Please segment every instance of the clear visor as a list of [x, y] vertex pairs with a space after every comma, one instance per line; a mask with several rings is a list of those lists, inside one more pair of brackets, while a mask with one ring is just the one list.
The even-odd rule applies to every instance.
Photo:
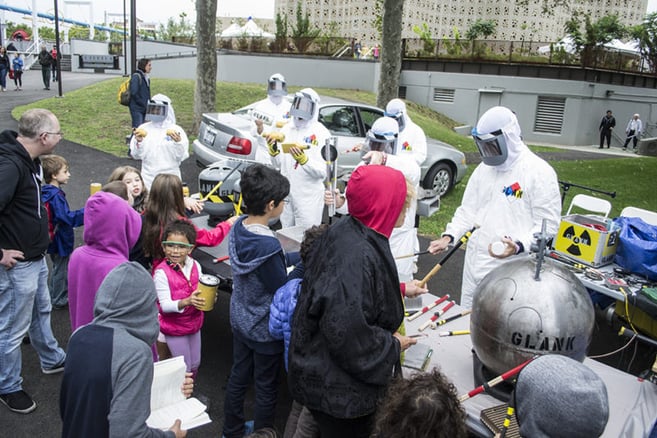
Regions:
[[366, 138], [366, 146], [368, 150], [373, 151], [379, 151], [389, 153], [394, 153], [394, 149], [396, 144], [397, 138], [396, 134], [391, 132], [390, 133], [378, 134], [372, 133], [370, 130]]
[[504, 138], [502, 130], [495, 131], [489, 134], [477, 134], [475, 129], [473, 129], [472, 135], [482, 157], [493, 157], [502, 156], [506, 147], [506, 142]]
[[313, 116], [315, 104], [311, 99], [304, 95], [297, 95], [295, 97], [290, 110], [290, 115], [293, 117], [297, 117], [304, 120], [311, 120]]
[[400, 133], [405, 127], [405, 120], [404, 113], [401, 111], [395, 114], [387, 113], [389, 112], [384, 112], [384, 116], [390, 117], [396, 120], [398, 124], [399, 129]]
[[284, 96], [288, 94], [287, 91], [286, 83], [283, 82], [279, 80], [272, 80], [274, 81], [269, 81], [268, 90], [268, 95], [273, 96]]
[[145, 121], [161, 122], [166, 119], [168, 109], [168, 105], [164, 103], [154, 102], [149, 102], [147, 106]]

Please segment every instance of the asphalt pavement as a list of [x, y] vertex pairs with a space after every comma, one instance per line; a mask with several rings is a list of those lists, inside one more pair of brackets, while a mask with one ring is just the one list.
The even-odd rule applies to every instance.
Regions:
[[[217, 436], [221, 431], [223, 416], [223, 403], [225, 387], [231, 365], [232, 345], [228, 312], [230, 294], [222, 291], [214, 311], [207, 314], [206, 322], [202, 330], [202, 362], [196, 384], [196, 391], [209, 399], [209, 413], [214, 423], [190, 431], [188, 437]], [[26, 415], [15, 414], [0, 405], [0, 436], [25, 437], [60, 437], [61, 426], [58, 403], [61, 375], [45, 375], [41, 372], [37, 357], [31, 345], [23, 345], [23, 387], [36, 400], [38, 407], [34, 412]], [[126, 157], [120, 158], [69, 141], [64, 138], [54, 151], [68, 160], [72, 177], [64, 189], [72, 210], [83, 207], [89, 193], [89, 183], [94, 182], [104, 183], [114, 167], [129, 164], [139, 167], [139, 163]], [[17, 123], [11, 116], [11, 110], [16, 106], [58, 95], [58, 83], [52, 83], [49, 91], [43, 90], [40, 71], [27, 71], [23, 77], [24, 85], [22, 91], [14, 91], [11, 82], [7, 92], [0, 93], [0, 129], [17, 129]], [[464, 252], [458, 250], [428, 284], [430, 292], [436, 295], [448, 293], [458, 302], [460, 296], [461, 274]], [[63, 100], [68, 92], [115, 76], [96, 74], [62, 72]], [[71, 333], [68, 309], [52, 311], [52, 330], [64, 349]], [[282, 433], [291, 402], [285, 381], [285, 377], [282, 372], [276, 424]], [[187, 182], [192, 192], [198, 190], [197, 178], [199, 171], [192, 157], [182, 164], [183, 181]], [[618, 343], [611, 332], [604, 327], [599, 327], [600, 346], [592, 346], [593, 352], [608, 352]], [[642, 358], [640, 352], [636, 359], [615, 357], [609, 360], [613, 364], [623, 368], [632, 364], [632, 370], [642, 370], [648, 358]], [[438, 260], [432, 256], [420, 256], [418, 278], [422, 278]], [[597, 155], [591, 148], [586, 151], [573, 151], [573, 158], [578, 159]], [[102, 106], [104, 110], [120, 112], [128, 109], [113, 103]], [[253, 395], [251, 390], [246, 401], [247, 419], [253, 404]], [[76, 247], [82, 244], [81, 231], [77, 230]], [[420, 248], [426, 248], [429, 240], [421, 238]]]

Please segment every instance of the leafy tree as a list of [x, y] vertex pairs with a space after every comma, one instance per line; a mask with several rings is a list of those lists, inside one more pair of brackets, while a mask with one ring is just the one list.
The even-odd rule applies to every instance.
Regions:
[[196, 43], [197, 51], [196, 82], [194, 101], [194, 116], [193, 129], [195, 133], [198, 129], [203, 113], [215, 111], [216, 99], [217, 60], [216, 49], [216, 22], [217, 0], [196, 0], [196, 21], [197, 39]]
[[653, 12], [645, 17], [644, 22], [641, 24], [630, 28], [630, 33], [633, 38], [639, 41], [639, 49], [642, 57], [648, 61], [649, 66], [651, 73], [657, 73], [657, 12]]
[[465, 37], [470, 41], [471, 47], [471, 55], [481, 57], [485, 54], [486, 45], [483, 43], [477, 42], [478, 39], [485, 39], [494, 34], [496, 29], [497, 22], [491, 19], [487, 20], [482, 19], [478, 19], [472, 23], [466, 32]]
[[275, 52], [283, 52], [287, 45], [288, 19], [287, 15], [281, 15], [280, 12], [277, 12], [275, 20], [275, 39], [272, 46], [272, 50]]
[[321, 49], [321, 52], [325, 54], [331, 54], [335, 51], [339, 49], [345, 44], [345, 38], [340, 38], [339, 34], [338, 23], [332, 20], [328, 25], [325, 31], [320, 32], [316, 40]]
[[490, 19], [488, 20], [482, 19], [478, 19], [473, 23], [471, 24], [465, 35], [468, 40], [473, 41], [477, 39], [485, 39], [489, 37], [495, 33], [497, 24], [495, 20]]
[[176, 37], [192, 38], [195, 34], [195, 30], [194, 26], [187, 18], [187, 14], [183, 12], [179, 14], [177, 22], [173, 17], [169, 18], [166, 25], [160, 24], [157, 31], [157, 39], [164, 41], [173, 41]]
[[374, 27], [379, 35], [379, 39], [382, 39], [382, 35], [383, 5], [383, 0], [375, 0], [373, 7], [375, 19], [374, 20]]
[[292, 33], [291, 36], [298, 51], [301, 53], [305, 52], [306, 50], [319, 35], [321, 31], [317, 28], [311, 28], [310, 18], [308, 12], [304, 15], [302, 10], [301, 1], [297, 2], [296, 17], [296, 25], [291, 26]]
[[[55, 33], [54, 28], [46, 26], [43, 26], [38, 28], [39, 37], [43, 39], [50, 40], [55, 40]], [[70, 35], [70, 30], [69, 33]], [[87, 34], [88, 36], [88, 31]]]
[[436, 44], [433, 38], [432, 39], [431, 31], [426, 23], [422, 23], [422, 26], [414, 25], [413, 24], [412, 31], [419, 36], [423, 43], [423, 55], [430, 56], [434, 54]]
[[565, 31], [572, 37], [576, 52], [580, 54], [580, 58], [583, 66], [593, 65], [597, 59], [597, 55], [603, 50], [602, 46], [616, 38], [620, 39], [627, 35], [628, 30], [619, 20], [618, 15], [607, 15], [602, 17], [595, 22], [591, 21], [590, 14], [575, 11], [571, 19], [566, 22], [565, 27]]
[[399, 85], [401, 66], [401, 37], [403, 10], [403, 0], [384, 0], [382, 28], [381, 69], [378, 86], [377, 105], [383, 107], [392, 99], [398, 96]]

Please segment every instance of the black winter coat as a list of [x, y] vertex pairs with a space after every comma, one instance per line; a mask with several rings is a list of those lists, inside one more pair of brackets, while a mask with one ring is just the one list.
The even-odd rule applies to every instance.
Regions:
[[292, 326], [288, 379], [293, 398], [312, 410], [317, 410], [338, 418], [356, 418], [373, 413], [393, 374], [393, 369], [400, 359], [400, 344], [393, 335], [403, 321], [403, 307], [398, 276], [387, 238], [351, 217], [345, 217], [326, 231], [315, 243], [308, 260]]

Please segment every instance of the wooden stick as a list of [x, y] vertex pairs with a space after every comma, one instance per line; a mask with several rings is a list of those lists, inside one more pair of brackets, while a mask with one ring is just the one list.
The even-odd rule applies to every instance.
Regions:
[[419, 287], [424, 287], [429, 280], [439, 271], [446, 260], [449, 259], [460, 246], [467, 241], [472, 234], [478, 227], [476, 224], [474, 227], [462, 235], [456, 243], [448, 252], [432, 269], [419, 283]]
[[449, 298], [450, 294], [447, 294], [442, 297], [436, 300], [432, 303], [430, 305], [426, 306], [419, 311], [415, 313], [406, 320], [411, 321], [412, 321], [418, 318], [422, 315], [426, 313], [430, 310]]
[[395, 260], [403, 259], [417, 256], [422, 255], [429, 253], [429, 251], [427, 250], [425, 251], [417, 252], [410, 254], [403, 255], [401, 256], [395, 257]]
[[434, 315], [427, 321], [421, 326], [419, 327], [419, 331], [422, 331], [429, 327], [435, 328], [434, 323], [441, 315], [448, 311], [451, 307], [455, 305], [455, 301], [449, 301], [442, 309], [434, 313]]
[[494, 378], [465, 394], [459, 396], [459, 402], [462, 402], [470, 398], [483, 392], [487, 389], [494, 386], [511, 377], [517, 374], [529, 363], [533, 360], [536, 356], [505, 372], [501, 375]]

